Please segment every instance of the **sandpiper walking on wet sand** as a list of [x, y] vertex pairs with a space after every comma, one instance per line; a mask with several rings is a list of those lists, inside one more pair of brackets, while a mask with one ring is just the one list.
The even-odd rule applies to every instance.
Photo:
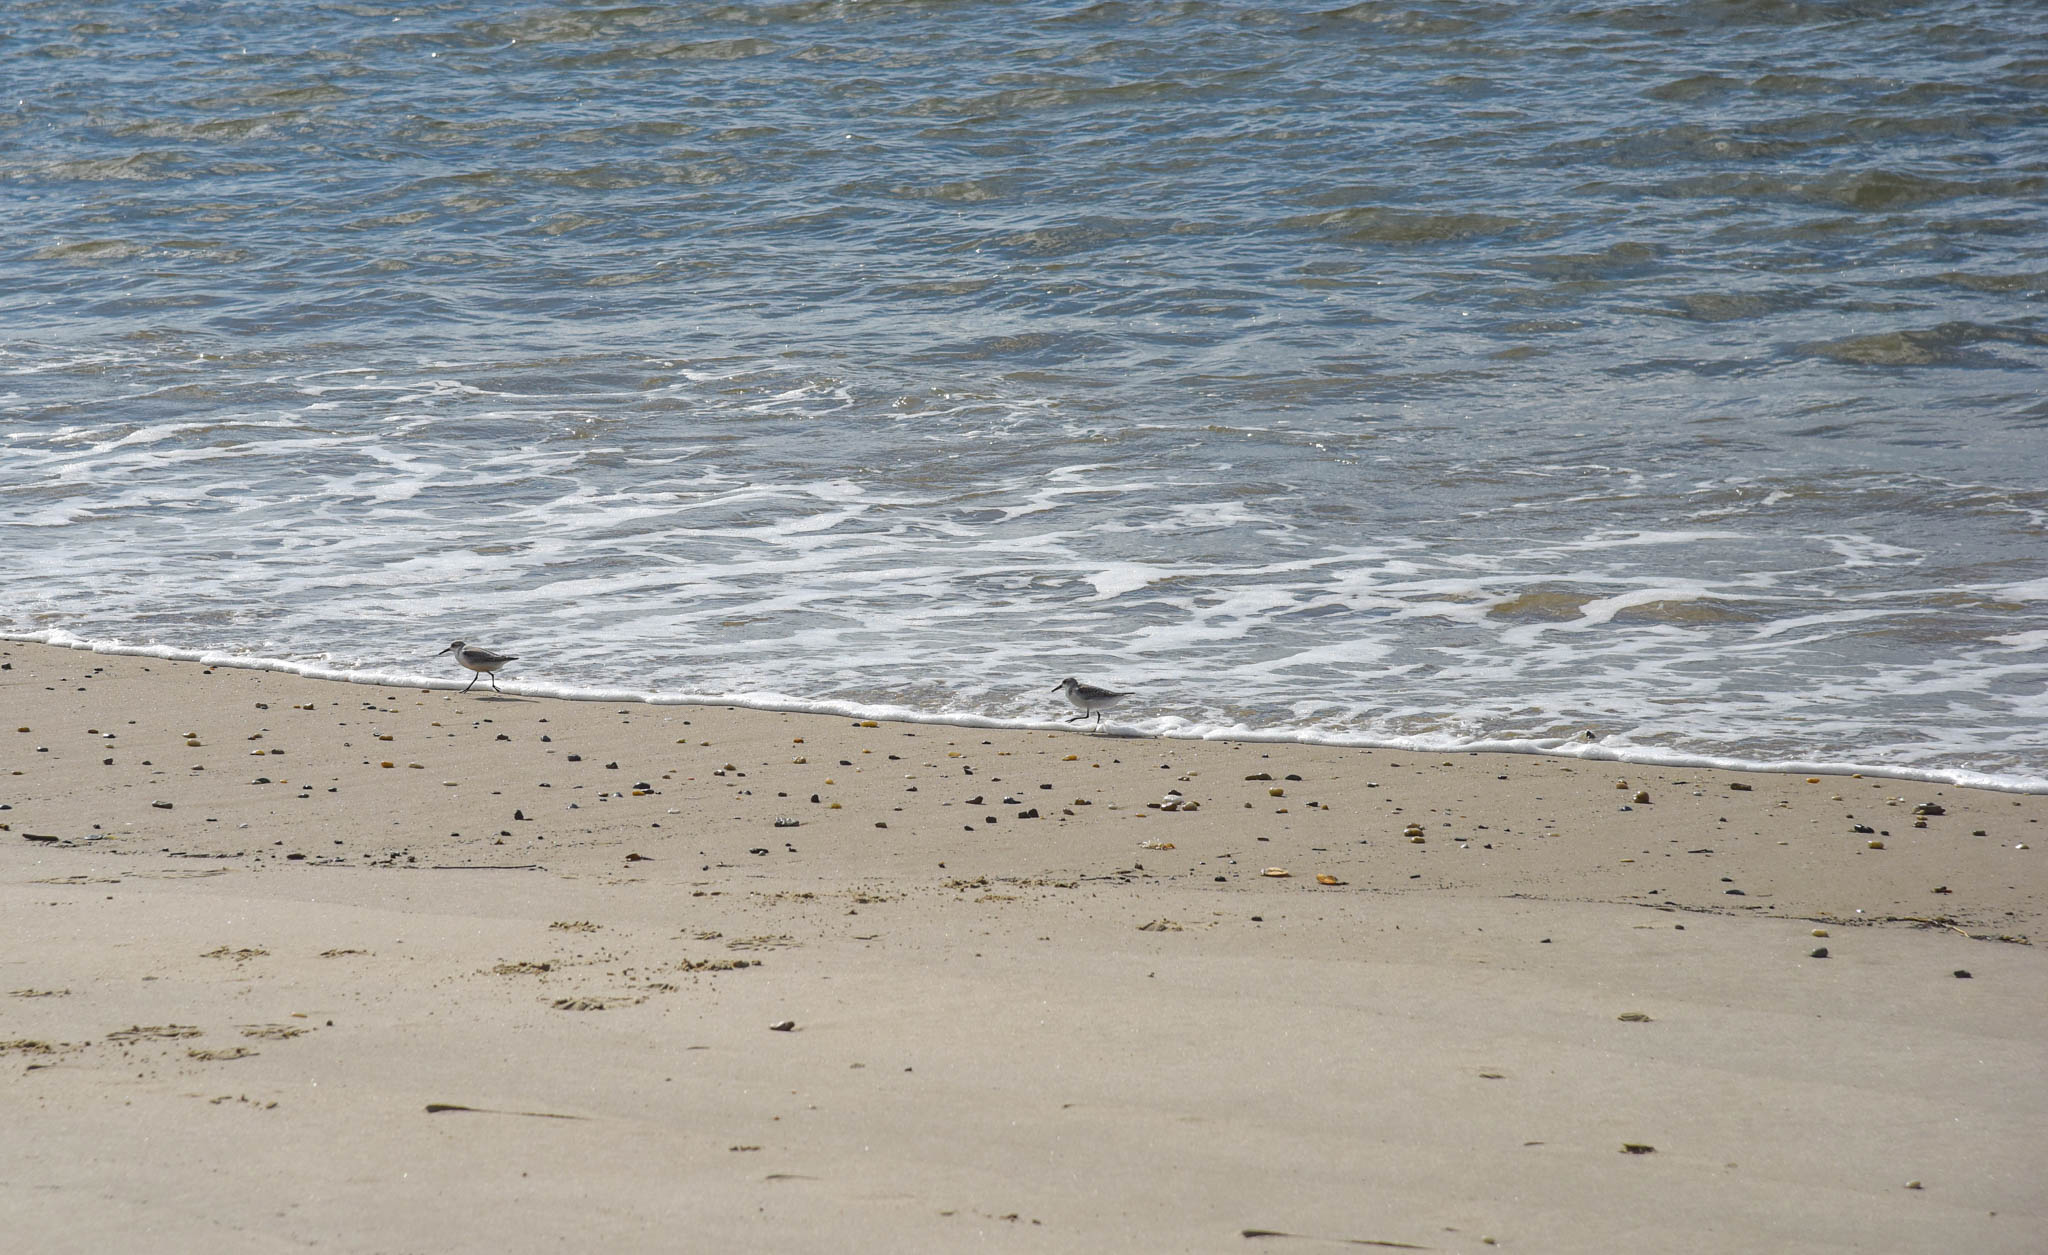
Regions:
[[1091, 717], [1095, 718], [1097, 730], [1100, 730], [1103, 711], [1114, 707], [1133, 694], [1128, 691], [1114, 691], [1082, 683], [1073, 677], [1067, 677], [1053, 690], [1063, 693], [1067, 701], [1082, 713], [1069, 718], [1066, 722], [1075, 722]]
[[436, 655], [452, 653], [460, 665], [476, 673], [462, 692], [467, 693], [479, 676], [488, 677], [494, 692], [502, 692], [498, 688], [492, 673], [517, 657], [466, 645], [464, 641], [457, 640]]

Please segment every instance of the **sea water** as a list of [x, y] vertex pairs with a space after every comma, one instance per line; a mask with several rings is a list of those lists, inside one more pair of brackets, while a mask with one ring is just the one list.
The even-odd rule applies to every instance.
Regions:
[[406, 683], [467, 681], [439, 650], [456, 637], [521, 657], [499, 677], [507, 691], [662, 701], [699, 700], [1012, 726], [1062, 719], [1061, 677], [1136, 690], [1111, 727], [1143, 734], [1550, 751], [1635, 761], [1803, 767], [2048, 791], [2048, 11], [2032, 4], [1823, 2], [977, 3], [955, 0], [651, 5], [116, 3], [8, 3], [0, 57], [0, 636]]

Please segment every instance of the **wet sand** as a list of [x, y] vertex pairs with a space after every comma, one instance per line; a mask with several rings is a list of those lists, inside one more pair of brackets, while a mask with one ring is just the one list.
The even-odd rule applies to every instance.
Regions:
[[384, 687], [0, 643], [0, 1070], [0, 1210], [33, 1249], [352, 1250], [1247, 1250], [1365, 1241], [1440, 1250], [2034, 1251], [2048, 1227], [2048, 966], [2042, 963], [2044, 798], [1868, 778], [1656, 769], [1545, 758], [1141, 739]]

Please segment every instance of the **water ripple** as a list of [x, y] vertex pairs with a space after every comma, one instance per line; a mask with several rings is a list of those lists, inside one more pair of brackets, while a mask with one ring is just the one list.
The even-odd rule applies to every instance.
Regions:
[[1824, 761], [2035, 778], [2045, 769], [2048, 450], [2044, 101], [2038, 14], [2002, 4], [1400, 2], [1310, 6], [1167, 0], [994, 5], [886, 0], [509, 10], [460, 0], [304, 9], [36, 0], [10, 7], [0, 185], [13, 230], [0, 249], [1, 628], [376, 670], [419, 668], [414, 649], [489, 625], [569, 689], [739, 695], [1018, 720], [1045, 713], [1040, 676], [1082, 671], [1146, 688], [1152, 730], [1529, 742], [1600, 727], [1606, 746], [1757, 761]]

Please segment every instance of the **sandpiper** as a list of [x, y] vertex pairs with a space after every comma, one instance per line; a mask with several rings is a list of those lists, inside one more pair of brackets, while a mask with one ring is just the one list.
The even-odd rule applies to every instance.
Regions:
[[459, 665], [476, 673], [462, 692], [467, 693], [479, 676], [489, 677], [494, 692], [502, 692], [498, 688], [492, 673], [517, 657], [467, 645], [460, 639], [435, 655], [452, 653]]
[[1103, 711], [1114, 707], [1133, 694], [1128, 691], [1114, 691], [1082, 683], [1072, 676], [1061, 681], [1053, 691], [1062, 692], [1068, 702], [1082, 713], [1069, 718], [1066, 722], [1076, 722], [1093, 716], [1100, 731]]

